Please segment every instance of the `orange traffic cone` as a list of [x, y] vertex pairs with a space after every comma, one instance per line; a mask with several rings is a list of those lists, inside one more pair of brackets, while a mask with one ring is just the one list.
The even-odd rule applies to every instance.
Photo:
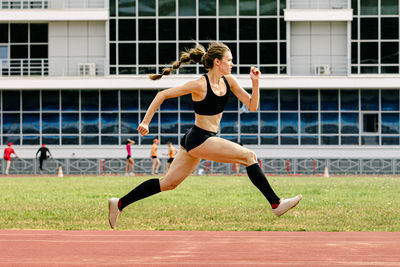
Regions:
[[329, 177], [328, 167], [325, 167], [324, 173], [324, 177]]
[[58, 177], [63, 177], [63, 173], [62, 166], [59, 166], [58, 171]]

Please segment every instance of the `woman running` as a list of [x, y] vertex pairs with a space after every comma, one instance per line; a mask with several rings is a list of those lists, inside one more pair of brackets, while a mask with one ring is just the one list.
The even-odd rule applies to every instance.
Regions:
[[132, 140], [128, 138], [126, 142], [127, 157], [126, 166], [125, 176], [132, 176], [134, 175], [133, 171], [134, 167], [134, 161], [131, 154], [131, 146], [135, 144], [135, 141]]
[[172, 163], [174, 159], [176, 154], [176, 150], [173, 146], [171, 142], [169, 142], [167, 143], [169, 151], [167, 155], [169, 156], [169, 158], [165, 166], [165, 173], [167, 173], [169, 169], [169, 168]]
[[235, 77], [230, 74], [233, 64], [232, 52], [224, 43], [211, 43], [206, 52], [203, 46], [199, 45], [182, 54], [179, 60], [173, 63], [172, 68], [165, 68], [161, 74], [154, 74], [149, 77], [153, 80], [159, 79], [164, 75], [168, 75], [183, 64], [192, 63], [203, 63], [204, 67], [208, 69], [208, 73], [195, 80], [190, 81], [183, 85], [161, 91], [156, 96], [149, 107], [143, 120], [138, 127], [138, 131], [143, 137], [149, 133], [149, 125], [153, 116], [164, 100], [190, 94], [192, 99], [195, 115], [195, 125], [181, 138], [181, 148], [166, 175], [160, 179], [150, 179], [139, 185], [122, 198], [109, 198], [109, 225], [114, 229], [118, 217], [123, 209], [132, 203], [160, 192], [175, 189], [195, 168], [202, 159], [226, 163], [239, 163], [245, 166], [250, 180], [261, 192], [270, 204], [275, 215], [280, 216], [297, 205], [302, 198], [301, 194], [289, 199], [284, 199], [277, 196], [269, 184], [258, 163], [257, 158], [254, 152], [238, 144], [216, 136], [224, 108], [231, 93], [232, 93], [252, 111], [256, 111], [259, 103], [259, 87], [260, 71], [252, 66], [250, 70], [250, 76], [252, 83], [252, 94], [247, 93], [239, 84]]
[[151, 152], [152, 164], [152, 175], [157, 174], [158, 174], [159, 169], [161, 165], [160, 159], [158, 157], [158, 152], [157, 152], [159, 140], [154, 138]]

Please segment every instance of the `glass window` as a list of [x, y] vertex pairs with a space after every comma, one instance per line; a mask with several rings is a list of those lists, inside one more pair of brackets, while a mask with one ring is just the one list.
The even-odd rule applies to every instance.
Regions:
[[119, 43], [118, 46], [119, 51], [118, 52], [118, 61], [120, 65], [129, 65], [136, 64], [136, 45], [132, 43]]
[[300, 117], [301, 119], [301, 133], [312, 134], [317, 134], [318, 132], [318, 113], [301, 113]]
[[195, 16], [196, 14], [196, 0], [179, 0], [179, 16]]
[[263, 64], [277, 64], [278, 62], [278, 57], [277, 52], [278, 52], [276, 43], [260, 43], [260, 63]]
[[382, 134], [399, 134], [399, 113], [382, 113], [381, 116], [381, 128]]
[[280, 133], [285, 134], [283, 133], [296, 134], [298, 133], [298, 113], [281, 113], [280, 122]]
[[258, 143], [258, 136], [246, 135], [242, 135], [241, 137], [240, 135], [240, 140], [243, 145], [257, 145]]
[[27, 43], [28, 41], [28, 24], [10, 24], [10, 34], [11, 42], [14, 43]]
[[[194, 19], [179, 19], [179, 40], [195, 40], [197, 39], [196, 34], [196, 20]], [[186, 1], [188, 0], [184, 0]]]
[[376, 18], [361, 18], [360, 20], [361, 39], [365, 40], [368, 39], [378, 39], [378, 19]]
[[360, 11], [361, 15], [377, 15], [378, 13], [378, 0], [360, 0]]
[[138, 95], [138, 90], [122, 90], [120, 91], [121, 99], [121, 110], [124, 111], [138, 111], [138, 100], [139, 102]]
[[118, 91], [116, 90], [101, 90], [101, 110], [104, 111], [118, 111], [119, 107], [118, 106]]
[[[239, 44], [240, 54], [240, 64], [256, 64], [257, 62], [257, 44], [255, 43], [241, 43]], [[248, 72], [250, 71], [246, 71], [246, 75]]]
[[257, 13], [257, 1], [255, 0], [240, 0], [239, 3], [239, 15], [256, 15]]
[[52, 134], [57, 133], [57, 135], [60, 131], [60, 121], [59, 114], [57, 113], [43, 113], [42, 116], [42, 133], [45, 134]]
[[280, 137], [281, 139], [281, 145], [298, 145], [298, 136], [282, 136]]
[[341, 133], [344, 134], [358, 134], [359, 132], [359, 114], [357, 113], [341, 113]]
[[298, 90], [280, 90], [280, 110], [298, 110]]
[[[30, 58], [35, 59], [47, 59], [48, 57], [48, 45], [31, 45], [30, 48]], [[36, 63], [31, 63], [31, 67], [32, 67], [31, 71], [38, 70], [42, 69], [40, 68], [42, 67], [35, 65], [38, 64], [42, 64], [38, 60], [34, 62]]]
[[180, 110], [183, 111], [193, 111], [193, 107], [191, 95], [189, 93], [188, 95], [184, 95], [179, 97], [180, 99]]
[[238, 109], [238, 101], [237, 97], [232, 95], [228, 99], [228, 101], [226, 105], [224, 110], [227, 111], [237, 111]]
[[139, 1], [139, 16], [155, 16], [156, 14], [155, 10], [156, 6], [155, 0], [148, 0], [144, 1]]
[[236, 29], [236, 19], [232, 18], [227, 19], [225, 18], [223, 19], [219, 19], [219, 39], [222, 40], [236, 40], [237, 36]]
[[398, 0], [381, 0], [381, 14], [384, 15], [397, 15], [399, 10], [398, 7]]
[[362, 115], [363, 121], [363, 132], [373, 133], [377, 133], [379, 128], [378, 114], [376, 113], [366, 113]]
[[325, 90], [325, 89], [320, 91], [321, 103], [321, 110], [338, 110], [338, 90]]
[[174, 19], [159, 19], [158, 22], [159, 29], [158, 30], [159, 36], [159, 40], [176, 40], [176, 20]]
[[47, 90], [43, 90], [42, 93], [42, 110], [45, 111], [57, 111], [60, 109], [59, 104], [60, 106], [59, 95], [59, 91], [51, 90], [53, 91]]
[[162, 104], [160, 108], [161, 111], [177, 111], [178, 109], [178, 99], [176, 98], [169, 98], [171, 99], [166, 99]]
[[[286, 64], [286, 43], [281, 42], [280, 45], [280, 64]], [[286, 68], [285, 66], [281, 66], [281, 68], [280, 73], [285, 74], [286, 72]]]
[[3, 136], [3, 144], [6, 144], [10, 142], [14, 144], [12, 145], [20, 145], [20, 137], [18, 136]]
[[111, 41], [115, 41], [116, 39], [116, 20], [114, 19], [110, 19], [109, 32], [110, 38], [109, 36], [110, 40]]
[[99, 143], [99, 138], [96, 134], [96, 136], [82, 136], [81, 139], [81, 143], [84, 145], [98, 145]]
[[99, 109], [99, 93], [96, 89], [96, 91], [92, 90], [94, 91], [81, 91], [81, 107], [82, 111], [98, 111]]
[[359, 109], [358, 98], [358, 90], [341, 90], [341, 110], [357, 110]]
[[383, 136], [381, 137], [382, 141], [382, 145], [399, 145], [399, 137], [389, 136]]
[[395, 111], [399, 110], [399, 91], [397, 90], [386, 90], [382, 89], [381, 92], [381, 110], [384, 111]]
[[[353, 64], [357, 64], [359, 63], [358, 56], [358, 43], [354, 42], [351, 45], [351, 63]], [[352, 73], [356, 73], [358, 72], [354, 72]]]
[[321, 113], [321, 133], [338, 133], [338, 113]]
[[381, 39], [398, 39], [399, 37], [399, 19], [397, 18], [381, 18]]
[[321, 145], [338, 145], [338, 136], [321, 136]]
[[119, 132], [118, 113], [101, 113], [101, 133], [104, 134], [118, 134]]
[[[28, 45], [11, 45], [10, 48], [10, 58], [13, 59], [24, 59], [28, 58]], [[17, 63], [14, 61], [15, 62], [13, 66], [14, 67], [13, 74], [14, 75], [20, 74], [20, 69], [18, 68], [17, 70], [17, 67], [21, 67], [20, 64], [21, 63]]]
[[119, 19], [118, 24], [119, 22], [118, 29], [118, 39], [123, 41], [126, 40], [136, 40], [136, 21], [132, 19]]
[[199, 40], [216, 40], [216, 19], [199, 19]]
[[301, 145], [318, 145], [318, 136], [301, 136]]
[[33, 43], [47, 43], [48, 41], [48, 24], [30, 24], [30, 42]]
[[135, 16], [136, 14], [136, 0], [118, 0], [118, 15], [121, 16]]
[[151, 145], [153, 144], [153, 140], [156, 138], [160, 138], [158, 136], [154, 135], [147, 135], [145, 136], [140, 136], [141, 144], [144, 145]]
[[341, 136], [341, 145], [359, 145], [359, 137], [357, 136]]
[[40, 109], [40, 91], [22, 91], [22, 107], [23, 111], [39, 111]]
[[178, 132], [178, 114], [176, 113], [161, 113], [161, 133], [173, 133], [177, 134]]
[[277, 1], [275, 0], [259, 0], [259, 5], [260, 15], [277, 15]]
[[175, 16], [176, 5], [176, 1], [174, 0], [158, 0], [158, 12], [159, 16]]
[[260, 138], [261, 144], [266, 145], [277, 145], [278, 143], [278, 137], [276, 136], [272, 136], [264, 135], [266, 136], [261, 135]]
[[101, 144], [104, 145], [118, 145], [118, 140], [119, 142], [118, 136], [101, 136]]
[[[236, 0], [219, 0], [219, 15], [222, 16], [235, 16], [237, 11], [236, 8], [237, 10]], [[182, 1], [184, 0], [180, 0]]]
[[363, 64], [377, 64], [378, 62], [378, 43], [376, 42], [364, 42], [360, 43], [360, 63]]
[[112, 16], [116, 16], [116, 0], [109, 0], [109, 7], [110, 11], [109, 15]]
[[20, 91], [3, 91], [3, 111], [20, 111]]
[[[110, 63], [111, 65], [115, 65], [116, 63], [116, 44], [112, 43], [110, 43]], [[110, 70], [111, 74], [115, 74], [116, 73], [111, 71]]]
[[23, 136], [23, 145], [39, 145], [40, 143], [40, 136]]
[[241, 133], [258, 133], [258, 114], [253, 112], [251, 113], [244, 113], [240, 114]]
[[121, 113], [121, 133], [127, 134], [132, 133], [137, 133], [137, 129], [139, 124], [138, 121], [138, 113]]
[[59, 145], [60, 141], [60, 137], [58, 136], [42, 136], [42, 143], [49, 145]]
[[3, 114], [3, 134], [19, 134], [20, 132], [20, 114], [15, 114], [11, 113], [13, 114]]
[[5, 24], [0, 24], [0, 43], [8, 43], [8, 24], [7, 24], [3, 23]]
[[[159, 132], [158, 117], [158, 113], [156, 113], [153, 117], [149, 125], [149, 132], [152, 133], [157, 133]], [[145, 115], [145, 113], [141, 113], [141, 116], [140, 121], [142, 121]]]
[[82, 113], [81, 116], [82, 121], [81, 122], [82, 126], [81, 124], [82, 133], [87, 134], [93, 133], [94, 134], [98, 134], [99, 132], [99, 114], [97, 113]]
[[75, 134], [79, 133], [79, 113], [64, 113], [60, 116], [62, 116], [61, 122], [62, 126], [62, 133], [65, 134]]
[[153, 100], [157, 94], [159, 92], [156, 90], [141, 90], [140, 93], [141, 97], [140, 98], [141, 103], [140, 104], [142, 110], [147, 110]]
[[361, 109], [364, 110], [379, 110], [379, 91], [377, 90], [361, 90]]
[[139, 39], [142, 40], [155, 40], [156, 38], [156, 20], [154, 19], [140, 19], [139, 22]]
[[220, 132], [221, 134], [225, 134], [238, 133], [238, 114], [236, 113], [226, 113], [228, 112], [224, 113], [223, 114], [220, 125]]
[[255, 19], [239, 19], [239, 36], [240, 40], [257, 40], [257, 20]]
[[260, 109], [263, 110], [277, 110], [278, 108], [278, 90], [260, 90]]
[[278, 39], [277, 32], [277, 19], [275, 18], [269, 18], [267, 19], [260, 19], [259, 26], [260, 40], [276, 40]]
[[381, 45], [381, 63], [391, 63], [398, 64], [399, 62], [399, 43], [397, 42], [382, 42]]
[[40, 114], [38, 113], [26, 113], [28, 114], [23, 114], [22, 131], [25, 134], [39, 134], [40, 132]]
[[62, 136], [62, 145], [79, 145], [79, 136]]
[[79, 91], [66, 91], [66, 90], [61, 92], [62, 100], [62, 110], [65, 111], [79, 111]]
[[202, 16], [215, 16], [216, 14], [216, 0], [201, 0], [203, 1], [199, 1], [199, 15]]
[[263, 133], [272, 133], [276, 134], [278, 131], [278, 113], [266, 113], [262, 112], [261, 114], [260, 112], [260, 132]]
[[379, 145], [379, 136], [362, 136], [361, 139], [361, 144], [364, 145]]
[[181, 133], [185, 133], [192, 127], [193, 127], [195, 119], [195, 115], [192, 113], [181, 113], [180, 115]]
[[140, 43], [139, 46], [139, 64], [155, 64], [156, 62], [156, 44], [154, 43]]
[[300, 109], [303, 110], [318, 110], [318, 90], [300, 90]]

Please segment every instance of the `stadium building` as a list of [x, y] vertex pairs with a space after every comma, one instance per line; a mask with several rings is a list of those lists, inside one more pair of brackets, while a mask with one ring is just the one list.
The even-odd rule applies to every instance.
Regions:
[[[11, 141], [17, 153], [22, 159], [13, 163], [14, 173], [35, 172], [35, 153], [42, 143], [47, 144], [56, 160], [50, 168], [55, 168], [61, 163], [69, 173], [94, 172], [106, 169], [112, 172], [123, 172], [126, 137], [136, 141], [133, 152], [139, 173], [148, 170], [151, 143], [155, 137], [161, 141], [160, 152], [166, 153], [166, 142], [171, 141], [177, 148], [182, 136], [194, 122], [194, 113], [188, 96], [166, 101], [152, 119], [149, 136], [139, 137], [136, 128], [158, 90], [183, 84], [203, 74], [206, 70], [200, 65], [184, 66], [174, 74], [159, 81], [150, 81], [146, 74], [158, 72], [178, 58], [180, 50], [192, 47], [198, 42], [206, 46], [211, 41], [225, 42], [233, 52], [235, 66], [233, 71], [243, 88], [250, 89], [249, 67], [253, 65], [258, 66], [262, 72], [260, 105], [257, 112], [250, 112], [234, 98], [230, 99], [223, 117], [218, 135], [253, 149], [261, 160], [265, 173], [321, 173], [326, 165], [333, 173], [400, 173], [399, 74], [399, 0], [119, 0], [0, 0], [0, 40], [1, 144], [3, 148]], [[210, 172], [231, 172], [231, 165], [212, 163]]]

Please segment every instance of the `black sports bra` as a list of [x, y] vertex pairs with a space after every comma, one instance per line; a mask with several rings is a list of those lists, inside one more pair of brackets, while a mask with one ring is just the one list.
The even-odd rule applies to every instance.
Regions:
[[207, 84], [207, 91], [206, 96], [203, 100], [199, 101], [194, 101], [192, 100], [195, 113], [201, 115], [215, 115], [220, 113], [223, 112], [225, 106], [227, 102], [230, 95], [230, 88], [229, 84], [224, 76], [222, 76], [227, 88], [227, 90], [225, 94], [221, 96], [218, 96], [212, 91], [210, 83], [207, 74], [204, 74]]

